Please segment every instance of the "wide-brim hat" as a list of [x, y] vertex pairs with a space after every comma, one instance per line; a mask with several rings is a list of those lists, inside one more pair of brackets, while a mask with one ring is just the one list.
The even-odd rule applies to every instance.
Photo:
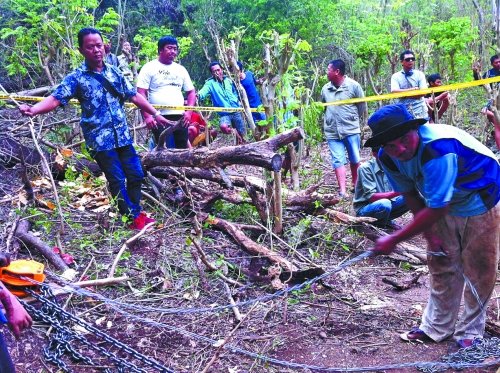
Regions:
[[372, 137], [365, 142], [364, 147], [368, 147], [381, 146], [402, 136], [412, 129], [427, 122], [427, 119], [421, 118], [415, 118], [407, 109], [404, 105], [400, 104], [386, 105], [374, 113], [368, 120], [368, 125], [372, 132]]

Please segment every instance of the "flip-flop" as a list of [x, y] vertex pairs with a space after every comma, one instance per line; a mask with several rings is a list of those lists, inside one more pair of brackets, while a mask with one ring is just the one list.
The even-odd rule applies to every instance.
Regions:
[[432, 339], [423, 331], [417, 327], [413, 327], [409, 332], [406, 332], [399, 335], [402, 340], [410, 342], [416, 342], [423, 343], [427, 341], [432, 341]]

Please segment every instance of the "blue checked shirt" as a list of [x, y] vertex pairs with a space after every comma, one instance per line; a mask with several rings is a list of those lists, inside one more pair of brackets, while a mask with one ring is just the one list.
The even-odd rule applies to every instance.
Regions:
[[[127, 123], [122, 101], [127, 100], [137, 94], [136, 89], [126, 80], [118, 69], [107, 64], [100, 73], [91, 71], [85, 63], [65, 77], [59, 86], [53, 91], [52, 96], [60, 101], [62, 105], [67, 105], [70, 99], [75, 98], [80, 102], [81, 110], [81, 119], [80, 123], [87, 146], [93, 151], [102, 151], [129, 145], [133, 142]], [[106, 79], [122, 98], [116, 97], [114, 92], [108, 91], [99, 79]], [[96, 78], [92, 76], [102, 74], [102, 78]]]

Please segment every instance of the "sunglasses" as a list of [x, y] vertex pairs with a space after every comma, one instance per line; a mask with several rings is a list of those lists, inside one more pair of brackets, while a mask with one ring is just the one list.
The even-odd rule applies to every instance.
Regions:
[[415, 57], [408, 57], [410, 58], [405, 58], [404, 61], [406, 62], [415, 61], [416, 60]]

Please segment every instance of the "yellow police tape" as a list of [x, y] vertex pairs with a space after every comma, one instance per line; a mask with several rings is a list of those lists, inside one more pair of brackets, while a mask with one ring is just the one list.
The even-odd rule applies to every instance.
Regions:
[[[456, 90], [500, 82], [500, 76], [496, 77], [478, 80], [469, 82], [457, 83], [430, 88], [411, 91], [370, 96], [361, 98], [356, 98], [324, 103], [316, 103], [316, 105], [323, 106], [353, 104], [363, 102], [369, 102], [387, 100], [408, 97], [420, 96], [432, 93], [440, 93], [440, 92]], [[242, 108], [226, 108], [214, 107], [192, 106], [179, 106], [157, 105], [152, 105], [158, 109], [183, 110], [214, 111], [215, 112], [221, 111], [228, 112], [240, 112], [245, 110]], [[14, 99], [20, 101], [42, 101], [45, 97], [26, 96], [11, 94], [0, 94], [0, 100], [7, 100]], [[262, 112], [265, 110], [260, 108], [258, 109], [252, 108], [250, 112]], [[131, 103], [126, 103], [126, 107], [135, 107], [135, 105]], [[69, 102], [73, 104], [78, 104], [77, 100], [74, 99]]]

